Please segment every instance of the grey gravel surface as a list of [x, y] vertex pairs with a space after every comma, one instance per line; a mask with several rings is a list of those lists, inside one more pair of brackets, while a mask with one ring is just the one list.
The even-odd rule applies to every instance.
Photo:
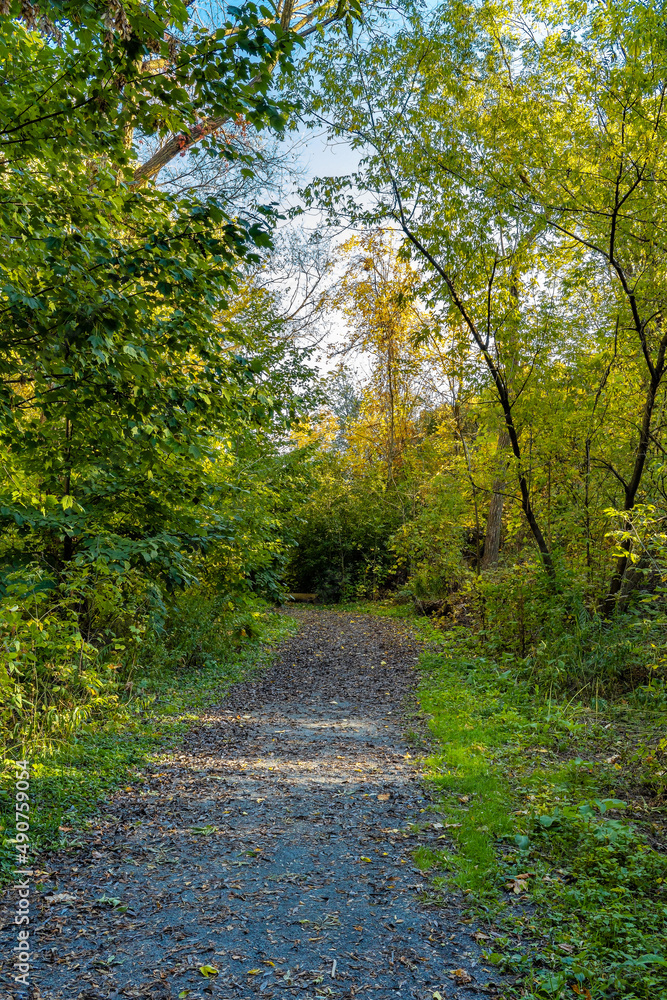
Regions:
[[[449, 1000], [498, 994], [469, 924], [461, 922], [462, 901], [453, 895], [447, 907], [429, 905], [427, 877], [413, 864], [418, 845], [441, 846], [442, 827], [420, 781], [415, 747], [406, 741], [406, 714], [415, 708], [415, 663], [420, 649], [399, 623], [370, 616], [299, 608], [300, 632], [279, 647], [275, 664], [258, 680], [240, 685], [190, 731], [180, 748], [146, 771], [147, 783], [116, 794], [79, 851], [49, 857], [50, 877], [40, 897], [31, 995], [52, 1000], [104, 1000], [134, 997], [238, 1000], [247, 998], [307, 1000], [362, 997], [431, 1000], [436, 993]], [[0, 978], [0, 996], [10, 1000], [26, 995], [12, 985], [6, 950]], [[0, 947], [9, 948], [15, 937], [6, 911]], [[207, 978], [200, 968], [218, 970]]]

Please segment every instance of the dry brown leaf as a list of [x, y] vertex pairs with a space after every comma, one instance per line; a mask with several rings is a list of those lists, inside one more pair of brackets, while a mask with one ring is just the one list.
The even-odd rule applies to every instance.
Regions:
[[390, 799], [390, 795], [386, 793], [382, 793], [377, 795], [377, 799], [380, 801], [387, 801]]
[[469, 983], [473, 981], [473, 977], [464, 969], [460, 968], [460, 969], [451, 970], [449, 974], [451, 978], [455, 979], [458, 983], [463, 984]]

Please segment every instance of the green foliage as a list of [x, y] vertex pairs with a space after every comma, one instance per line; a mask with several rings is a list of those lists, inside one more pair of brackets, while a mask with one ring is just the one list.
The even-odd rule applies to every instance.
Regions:
[[[90, 720], [104, 716], [114, 709], [118, 700], [118, 663], [113, 661], [124, 644], [110, 641], [106, 656], [82, 634], [79, 622], [80, 603], [86, 599], [83, 588], [70, 579], [68, 587], [57, 588], [53, 580], [36, 570], [28, 578], [7, 578], [0, 606], [0, 646], [3, 666], [0, 676], [3, 692], [3, 705], [0, 719], [4, 738], [11, 745], [49, 738], [60, 740], [68, 738]], [[93, 591], [97, 606], [94, 613], [102, 611], [107, 600], [112, 606], [121, 595], [112, 580], [110, 586]]]
[[[403, 267], [403, 287], [392, 297], [420, 315], [402, 364], [428, 368], [412, 398], [426, 409], [444, 398], [468, 466], [458, 468], [458, 482], [469, 481], [478, 545], [490, 510], [492, 493], [502, 499], [502, 541], [510, 564], [536, 549], [554, 590], [560, 588], [559, 565], [564, 561], [593, 609], [602, 601], [605, 618], [624, 607], [653, 553], [636, 527], [646, 504], [654, 511], [658, 538], [666, 510], [662, 436], [667, 349], [663, 319], [665, 248], [654, 237], [664, 228], [663, 186], [652, 179], [663, 174], [667, 136], [662, 95], [666, 52], [663, 5], [626, 3], [602, 11], [579, 4], [508, 5], [456, 3], [405, 9], [400, 20], [376, 8], [352, 43], [339, 30], [325, 45], [313, 47], [306, 60], [308, 97], [313, 121], [327, 120], [332, 140], [344, 139], [360, 152], [360, 164], [353, 174], [317, 177], [306, 189], [304, 197], [334, 220], [381, 236]], [[439, 538], [428, 557], [436, 563], [443, 544]], [[609, 534], [609, 510], [622, 515]], [[524, 653], [533, 639], [525, 634]]]
[[606, 619], [586, 601], [586, 588], [575, 579], [563, 579], [561, 589], [554, 593], [540, 566], [529, 562], [525, 565], [499, 569], [470, 580], [461, 602], [477, 635], [491, 654], [503, 657], [509, 666], [545, 692], [568, 692], [593, 702], [600, 696], [610, 697], [625, 691], [658, 691], [664, 679], [664, 632], [660, 593], [646, 596], [639, 590], [623, 614]]
[[467, 505], [461, 491], [439, 484], [441, 489], [431, 488], [419, 512], [399, 527], [392, 537], [391, 548], [396, 554], [397, 568], [405, 570], [409, 580], [409, 591], [419, 598], [446, 598], [462, 584], [467, 575], [462, 553], [466, 539]]
[[[454, 866], [456, 883], [463, 888], [475, 891], [477, 898], [492, 899], [497, 895], [494, 883], [489, 881], [489, 868], [495, 864], [494, 839], [510, 833], [512, 824], [508, 811], [506, 784], [493, 764], [493, 753], [511, 739], [523, 720], [511, 693], [511, 681], [494, 670], [489, 660], [465, 653], [462, 648], [460, 655], [444, 657], [438, 654], [425, 655], [420, 662], [424, 675], [420, 698], [423, 710], [432, 716], [431, 727], [444, 752], [428, 758], [428, 774], [436, 789], [445, 795], [446, 822], [451, 824], [445, 837], [458, 845], [456, 856], [447, 855], [449, 864]], [[455, 632], [449, 632], [446, 641], [464, 645]]]
[[615, 990], [623, 991], [622, 995], [652, 996], [667, 985], [665, 942], [667, 933], [666, 860], [647, 845], [644, 839], [619, 819], [606, 819], [590, 806], [585, 805], [558, 817], [547, 827], [538, 821], [536, 852], [545, 854], [549, 864], [561, 866], [564, 874], [550, 882], [538, 885], [533, 895], [536, 904], [546, 910], [556, 902], [561, 919], [552, 921], [553, 947], [568, 939], [582, 942], [574, 955], [560, 958], [561, 972], [541, 974], [536, 985], [550, 988], [555, 995], [574, 980], [586, 985], [597, 984], [600, 969], [604, 971], [607, 996]]
[[230, 206], [221, 199], [180, 196], [147, 181], [143, 151], [154, 146], [233, 162], [252, 175], [256, 161], [228, 138], [221, 126], [281, 131], [290, 107], [270, 87], [275, 70], [288, 72], [297, 36], [280, 19], [251, 3], [227, 10], [217, 26], [202, 26], [179, 1], [151, 4], [11, 4], [0, 19], [0, 61], [4, 80], [0, 101], [0, 462], [4, 474], [0, 487], [0, 734], [9, 751], [71, 764], [54, 782], [53, 826], [68, 794], [78, 807], [96, 794], [99, 774], [120, 774], [133, 755], [95, 742], [105, 725], [129, 724], [169, 678], [233, 677], [229, 661], [258, 640], [256, 594], [279, 598], [287, 545], [286, 517], [299, 477], [299, 458], [280, 454], [286, 426], [304, 407], [312, 376], [306, 353], [291, 346], [275, 300], [258, 289], [248, 307], [247, 275], [270, 245], [275, 209], [260, 205]]
[[[489, 658], [478, 656], [464, 630], [456, 630], [440, 640], [447, 652], [424, 655], [421, 700], [441, 749], [427, 759], [427, 772], [435, 790], [443, 796], [439, 804], [445, 844], [440, 854], [417, 859], [420, 866], [431, 869], [434, 887], [447, 893], [452, 883], [464, 889], [472, 911], [491, 919], [502, 933], [484, 945], [486, 962], [521, 975], [521, 986], [508, 994], [529, 998], [588, 996], [595, 1000], [624, 996], [645, 1000], [661, 994], [667, 985], [667, 860], [650, 846], [643, 831], [625, 817], [626, 803], [608, 786], [613, 771], [596, 770], [577, 757], [560, 767], [553, 747], [563, 748], [563, 740], [608, 739], [613, 720], [598, 729], [587, 709], [531, 693], [531, 684]], [[433, 640], [433, 627], [424, 632]]]
[[318, 592], [324, 601], [376, 596], [392, 576], [395, 565], [390, 541], [401, 520], [401, 498], [396, 489], [386, 483], [379, 467], [364, 477], [352, 476], [335, 454], [323, 458], [312, 472], [314, 480], [310, 495], [299, 511], [299, 519], [294, 528], [296, 544], [287, 573], [287, 580], [297, 591]]

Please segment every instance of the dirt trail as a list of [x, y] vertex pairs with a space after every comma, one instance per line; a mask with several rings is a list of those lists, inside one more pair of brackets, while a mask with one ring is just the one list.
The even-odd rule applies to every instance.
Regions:
[[[189, 733], [181, 748], [148, 771], [144, 787], [118, 794], [80, 852], [49, 858], [51, 879], [42, 896], [33, 972], [34, 996], [56, 1000], [100, 1000], [110, 998], [295, 998], [367, 997], [430, 1000], [437, 991], [444, 998], [470, 998], [496, 992], [469, 927], [460, 923], [456, 900], [446, 909], [425, 906], [419, 900], [426, 879], [413, 865], [412, 853], [418, 844], [434, 844], [442, 831], [420, 785], [412, 747], [406, 744], [400, 719], [415, 685], [414, 664], [420, 649], [394, 622], [365, 616], [299, 609], [300, 633], [280, 646], [274, 666], [256, 682], [239, 685]], [[6, 960], [0, 981], [3, 997], [18, 998]], [[199, 968], [217, 968], [218, 974], [205, 979]], [[98, 903], [103, 896], [121, 903]]]

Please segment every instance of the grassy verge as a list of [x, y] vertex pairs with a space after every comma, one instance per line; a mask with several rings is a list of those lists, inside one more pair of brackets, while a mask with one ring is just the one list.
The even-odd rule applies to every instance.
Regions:
[[[487, 962], [516, 977], [504, 995], [533, 999], [654, 1000], [667, 995], [667, 830], [664, 825], [666, 708], [650, 709], [630, 697], [616, 703], [584, 704], [576, 698], [547, 698], [517, 662], [493, 662], [464, 628], [443, 633], [424, 619], [414, 619], [413, 628], [429, 645], [421, 660], [421, 706], [429, 718], [437, 749], [424, 763], [442, 825], [442, 850], [418, 852], [417, 865], [430, 872], [435, 898], [457, 888], [466, 895], [471, 913], [485, 926], [480, 938]], [[374, 604], [363, 610], [402, 618], [411, 614], [406, 609]]]
[[110, 704], [106, 715], [91, 722], [82, 724], [76, 732], [61, 740], [45, 733], [11, 750], [5, 758], [0, 779], [0, 836], [2, 840], [0, 883], [10, 880], [15, 858], [12, 838], [14, 834], [14, 759], [28, 759], [30, 763], [30, 842], [32, 852], [75, 844], [90, 817], [98, 811], [111, 791], [129, 781], [142, 781], [141, 768], [156, 754], [175, 744], [207, 705], [219, 700], [232, 684], [259, 672], [270, 662], [272, 645], [297, 629], [294, 620], [284, 615], [266, 613], [257, 617], [257, 638], [189, 670], [166, 670], [150, 677], [141, 688], [141, 696]]

